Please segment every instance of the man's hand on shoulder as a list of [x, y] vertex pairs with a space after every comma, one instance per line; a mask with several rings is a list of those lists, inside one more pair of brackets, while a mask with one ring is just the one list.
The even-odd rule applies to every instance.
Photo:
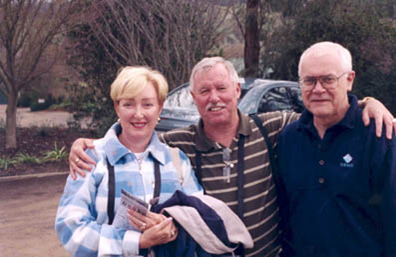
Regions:
[[91, 171], [91, 167], [90, 164], [95, 165], [96, 165], [96, 163], [91, 157], [84, 152], [88, 148], [92, 149], [94, 148], [94, 144], [93, 143], [95, 139], [82, 138], [78, 138], [78, 139], [74, 141], [71, 147], [71, 150], [69, 154], [69, 164], [70, 174], [73, 180], [77, 179], [77, 174], [81, 175], [81, 176], [85, 177], [86, 173], [82, 170]]
[[386, 128], [386, 139], [392, 139], [393, 133], [397, 132], [396, 131], [396, 125], [395, 120], [393, 116], [385, 106], [379, 101], [371, 97], [367, 97], [360, 101], [359, 100], [359, 104], [363, 109], [363, 113], [362, 118], [366, 127], [370, 124], [370, 118], [374, 118], [376, 127], [376, 136], [381, 138], [383, 129], [383, 122]]

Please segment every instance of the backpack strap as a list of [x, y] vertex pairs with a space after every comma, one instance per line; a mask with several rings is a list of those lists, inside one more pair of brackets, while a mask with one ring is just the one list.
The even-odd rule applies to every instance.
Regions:
[[266, 129], [263, 125], [261, 119], [255, 114], [250, 115], [250, 116], [253, 120], [259, 129], [263, 137], [268, 149], [269, 158], [271, 166], [272, 172], [274, 179], [274, 181], [277, 180], [278, 173], [277, 168], [274, 151], [272, 144], [268, 136], [268, 133]]
[[[200, 151], [196, 150], [195, 161], [196, 165], [195, 170], [195, 174], [198, 180], [199, 184], [203, 186], [202, 181], [202, 156]], [[203, 187], [203, 189], [205, 193], [205, 189]]]
[[174, 148], [170, 147], [170, 151], [173, 164], [176, 170], [178, 175], [179, 182], [182, 186], [182, 184], [184, 180], [181, 167], [181, 161], [179, 153], [180, 150], [178, 148]]
[[[107, 163], [108, 173], [109, 180], [108, 178], [108, 195], [107, 212], [109, 220], [108, 223], [110, 226], [113, 222], [114, 218], [115, 214], [114, 215], [115, 199], [115, 175], [114, 168], [115, 167], [110, 164], [108, 159], [106, 159]], [[153, 199], [157, 198], [157, 200], [160, 195], [161, 185], [160, 163], [155, 159], [154, 160], [154, 171], [155, 181], [154, 194]]]
[[109, 223], [107, 224], [111, 225], [113, 223], [114, 215], [115, 195], [115, 178], [114, 167], [110, 164], [108, 159], [106, 159], [107, 163], [108, 173], [109, 180], [108, 181], [108, 197], [107, 212], [109, 220]]
[[158, 161], [159, 160], [153, 159], [154, 163], [154, 171], [155, 183], [154, 190], [153, 199], [158, 198], [160, 196], [161, 186], [161, 178], [160, 169], [160, 165]]
[[237, 173], [237, 179], [238, 189], [237, 193], [238, 205], [237, 210], [238, 208], [238, 215], [243, 221], [244, 215], [244, 201], [245, 191], [244, 187], [245, 181], [244, 170], [245, 166], [244, 161], [245, 156], [244, 151], [244, 147], [245, 139], [243, 135], [241, 134], [239, 138], [238, 145], [238, 152]]

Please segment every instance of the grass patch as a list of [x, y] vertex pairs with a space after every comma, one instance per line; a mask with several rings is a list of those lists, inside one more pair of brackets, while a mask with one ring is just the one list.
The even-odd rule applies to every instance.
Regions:
[[54, 149], [46, 152], [42, 153], [42, 156], [36, 156], [25, 153], [20, 153], [16, 154], [14, 158], [8, 157], [0, 157], [0, 169], [6, 170], [12, 165], [16, 165], [24, 163], [38, 164], [42, 164], [48, 162], [65, 160], [67, 158], [68, 154], [64, 145], [60, 148], [59, 149], [56, 142], [54, 142]]
[[55, 141], [54, 143], [54, 149], [50, 151], [48, 151], [44, 153], [44, 160], [47, 161], [58, 161], [63, 160], [67, 158], [68, 154], [65, 149], [65, 145], [60, 148], [57, 147], [57, 143]]

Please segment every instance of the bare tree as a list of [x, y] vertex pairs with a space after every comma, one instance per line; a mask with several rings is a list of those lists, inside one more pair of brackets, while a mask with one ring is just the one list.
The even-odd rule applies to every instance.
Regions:
[[274, 42], [273, 33], [286, 22], [291, 22], [291, 17], [302, 5], [311, 0], [247, 0], [245, 6], [240, 2], [234, 5], [232, 9], [232, 14], [236, 22], [238, 27], [245, 39], [244, 45], [245, 49], [244, 56], [245, 69], [244, 74], [246, 76], [259, 76], [265, 78], [269, 76], [269, 70], [268, 61], [264, 59], [260, 61], [260, 55], [264, 56], [263, 50], [264, 52], [270, 44], [278, 44], [278, 42]]
[[247, 0], [246, 7], [245, 33], [244, 64], [245, 62], [245, 76], [255, 77], [258, 75], [259, 63], [260, 46], [259, 41], [259, 28], [258, 24], [259, 10], [259, 0]]
[[58, 41], [62, 41], [62, 33], [70, 27], [78, 0], [60, 1], [32, 0], [0, 0], [0, 90], [7, 98], [8, 102], [6, 112], [6, 148], [17, 148], [16, 129], [16, 109], [18, 94], [21, 90], [27, 87], [49, 70], [54, 61], [48, 59], [47, 51], [50, 46], [55, 47]]
[[[151, 1], [143, 0], [100, 0], [94, 2], [90, 25], [98, 38], [118, 55], [113, 60], [121, 65], [148, 65], [161, 71], [167, 78], [172, 87], [186, 81], [194, 64], [214, 47], [216, 41], [222, 32], [220, 28], [228, 13], [228, 7], [220, 7], [206, 1], [195, 0], [191, 1], [179, 0], [155, 0]], [[114, 29], [115, 25], [118, 29], [116, 34]]]

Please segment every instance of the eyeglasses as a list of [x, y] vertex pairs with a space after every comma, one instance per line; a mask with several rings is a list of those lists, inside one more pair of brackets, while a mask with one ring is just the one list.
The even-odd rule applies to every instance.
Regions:
[[336, 88], [338, 84], [338, 80], [343, 76], [350, 72], [345, 72], [339, 76], [331, 75], [327, 75], [316, 77], [311, 77], [311, 76], [300, 79], [299, 78], [299, 83], [302, 90], [303, 91], [312, 91], [315, 86], [317, 83], [319, 81], [324, 89], [328, 89], [328, 90]]
[[230, 154], [231, 150], [228, 148], [224, 148], [223, 151], [223, 161], [225, 165], [223, 168], [223, 174], [224, 180], [226, 183], [230, 183], [230, 179], [231, 169], [232, 167], [233, 169], [234, 165], [231, 161]]

